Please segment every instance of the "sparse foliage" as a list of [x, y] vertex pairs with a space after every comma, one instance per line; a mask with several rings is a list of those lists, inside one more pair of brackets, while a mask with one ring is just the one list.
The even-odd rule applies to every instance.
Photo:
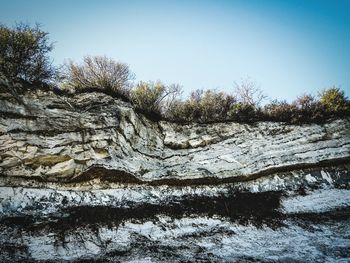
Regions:
[[167, 115], [167, 112], [171, 109], [172, 109], [175, 102], [181, 97], [182, 93], [182, 86], [176, 83], [174, 83], [167, 86], [166, 87], [166, 93], [161, 103], [161, 110], [162, 114]]
[[257, 119], [257, 112], [259, 112], [259, 110], [254, 106], [256, 105], [247, 104], [240, 102], [235, 104], [233, 104], [228, 113], [228, 119], [230, 120], [244, 122], [251, 122]]
[[49, 42], [48, 33], [41, 30], [39, 25], [32, 27], [26, 24], [21, 23], [12, 28], [10, 28], [4, 25], [0, 25], [0, 71], [2, 75], [10, 81], [17, 83], [37, 85], [48, 83], [57, 76], [57, 69], [53, 66], [48, 54], [53, 48], [53, 44]]
[[[132, 102], [136, 110], [155, 120], [163, 118], [180, 123], [197, 122], [202, 123], [232, 121], [249, 122], [264, 120], [296, 123], [321, 122], [331, 118], [350, 117], [350, 102], [341, 88], [333, 87], [322, 91], [317, 98], [307, 94], [300, 96], [292, 104], [285, 101], [273, 101], [261, 108], [261, 104], [267, 97], [257, 85], [248, 78], [234, 84], [235, 88], [233, 95], [213, 90], [195, 90], [187, 100], [180, 100], [181, 86], [177, 84], [165, 85], [160, 82], [140, 82], [132, 89], [132, 82], [134, 75], [127, 64], [119, 62], [105, 56], [86, 56], [81, 64], [69, 62], [61, 79], [61, 88], [76, 92], [100, 91]], [[26, 24], [17, 24], [13, 29], [0, 24], [0, 94], [11, 94], [10, 98], [17, 100], [20, 104], [26, 105], [20, 95], [27, 88], [49, 87], [51, 82], [58, 79], [58, 69], [51, 64], [48, 54], [54, 46], [49, 41], [47, 32], [42, 31], [38, 25], [31, 27]], [[54, 86], [53, 90], [58, 96], [66, 93]]]
[[283, 100], [284, 101], [273, 100], [272, 102], [266, 105], [265, 104], [264, 111], [265, 116], [268, 120], [275, 121], [287, 121], [294, 122], [294, 121], [296, 117], [297, 107], [293, 104], [289, 104], [287, 101]]
[[233, 96], [225, 94], [224, 92], [217, 92], [213, 90], [207, 90], [202, 97], [200, 103], [200, 105], [202, 113], [202, 120], [203, 122], [216, 120], [219, 121], [223, 121], [227, 119], [227, 115], [229, 110], [230, 110], [232, 105], [235, 101], [235, 99]]
[[130, 81], [134, 79], [134, 75], [130, 70], [128, 65], [123, 63], [117, 62], [105, 56], [85, 56], [82, 64], [77, 64], [71, 61], [66, 67], [67, 69], [66, 75], [64, 83], [64, 87], [72, 88], [77, 91], [92, 90], [99, 90], [124, 97], [128, 97], [128, 93], [130, 88]]
[[305, 122], [318, 121], [323, 117], [325, 117], [325, 111], [322, 107], [322, 106], [312, 95], [308, 94], [304, 94], [296, 99], [293, 103], [292, 105], [297, 109], [294, 113], [294, 117], [293, 121], [296, 122]]
[[313, 107], [316, 102], [314, 97], [312, 95], [308, 94], [304, 94], [304, 95], [298, 97], [293, 103], [299, 110], [306, 111], [310, 111]]
[[235, 100], [233, 96], [228, 95], [223, 92], [218, 92], [214, 90], [209, 90], [205, 91], [201, 90], [197, 90], [192, 92], [190, 98], [185, 101], [177, 101], [169, 111], [168, 118], [174, 121], [181, 122], [186, 122], [195, 121], [204, 123], [208, 122], [219, 121], [225, 121], [228, 115], [227, 114]]
[[254, 82], [249, 79], [245, 79], [238, 83], [236, 81], [234, 85], [235, 87], [234, 94], [238, 101], [239, 102], [244, 105], [249, 105], [255, 108], [261, 107], [260, 106], [262, 101], [267, 98], [267, 97], [259, 87]]
[[130, 94], [131, 100], [136, 108], [138, 110], [145, 114], [153, 119], [160, 119], [162, 113], [169, 109], [176, 99], [176, 98], [181, 92], [181, 88], [179, 85], [175, 84], [167, 86], [162, 83], [158, 81], [159, 82], [140, 82], [131, 90]]

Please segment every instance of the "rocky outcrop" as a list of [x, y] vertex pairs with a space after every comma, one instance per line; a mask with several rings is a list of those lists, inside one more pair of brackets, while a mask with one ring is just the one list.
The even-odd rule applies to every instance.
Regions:
[[127, 261], [225, 261], [230, 262], [279, 261], [347, 261], [350, 257], [350, 228], [348, 223], [350, 196], [350, 119], [335, 120], [324, 124], [289, 125], [273, 122], [260, 122], [251, 124], [229, 123], [179, 125], [163, 121], [153, 122], [133, 110], [130, 104], [100, 93], [79, 94], [70, 96], [58, 96], [53, 93], [38, 91], [24, 94], [22, 104], [5, 94], [1, 94], [0, 109], [0, 233], [1, 261], [75, 261], [90, 260], [106, 262]]
[[182, 126], [164, 122], [154, 123], [134, 111], [130, 105], [102, 94], [96, 93], [80, 95], [71, 98], [61, 97], [46, 93], [40, 94], [30, 94], [25, 99], [28, 109], [11, 101], [2, 101], [0, 127], [1, 173], [10, 179], [27, 177], [31, 179], [54, 182], [66, 182], [106, 176], [113, 180], [128, 180], [140, 182], [166, 180], [219, 179], [249, 178], [278, 171], [288, 171], [299, 168], [318, 166], [328, 162], [340, 162], [349, 158], [350, 146], [350, 121], [340, 120], [322, 125], [315, 124], [299, 126], [265, 122], [253, 124], [224, 123], [203, 125], [194, 124]]

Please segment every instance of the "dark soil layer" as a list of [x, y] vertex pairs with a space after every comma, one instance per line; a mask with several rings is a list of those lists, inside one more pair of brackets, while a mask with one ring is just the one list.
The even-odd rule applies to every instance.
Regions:
[[[337, 210], [320, 213], [310, 213], [284, 214], [279, 210], [281, 198], [284, 194], [279, 191], [272, 192], [248, 193], [235, 193], [214, 197], [189, 197], [179, 200], [174, 199], [166, 203], [154, 204], [145, 204], [130, 208], [127, 204], [122, 208], [95, 206], [88, 206], [72, 207], [46, 217], [39, 217], [32, 215], [5, 218], [0, 221], [0, 230], [4, 230], [8, 235], [19, 236], [45, 237], [49, 234], [55, 236], [55, 246], [65, 248], [70, 241], [66, 238], [73, 233], [78, 236], [82, 236], [81, 242], [90, 235], [98, 235], [101, 228], [114, 229], [124, 225], [123, 223], [127, 221], [140, 225], [146, 222], [152, 222], [156, 225], [162, 226], [159, 216], [168, 216], [172, 220], [184, 218], [194, 218], [199, 217], [218, 218], [224, 222], [229, 222], [233, 225], [252, 226], [262, 232], [267, 231], [267, 240], [270, 232], [286, 231], [292, 225], [291, 240], [293, 240], [293, 227], [301, 228], [306, 236], [317, 235], [325, 226], [330, 228], [335, 239], [343, 227], [346, 231], [350, 216], [350, 208], [347, 207]], [[217, 237], [216, 242], [220, 243], [222, 238], [239, 238], [240, 234], [222, 225], [213, 228], [197, 225], [198, 232], [191, 232], [182, 236], [179, 242], [183, 242], [183, 246], [177, 247], [171, 247], [165, 243], [153, 240], [142, 235], [133, 235], [130, 247], [109, 249], [106, 253], [92, 257], [88, 255], [58, 262], [122, 262], [138, 255], [155, 259], [160, 262], [297, 262], [288, 257], [277, 260], [265, 259], [265, 255], [257, 256], [237, 255], [234, 260], [219, 257], [192, 242], [194, 240]], [[56, 262], [58, 261], [36, 261], [32, 259], [27, 246], [16, 243], [2, 243], [0, 250], [0, 258], [8, 262]], [[325, 259], [325, 254], [334, 258], [346, 258], [350, 256], [346, 243], [332, 247], [315, 242], [315, 249], [322, 252], [318, 259]], [[168, 227], [165, 231], [174, 231]], [[315, 259], [311, 254], [309, 259]], [[276, 239], [277, 243], [282, 241]], [[104, 243], [105, 247], [109, 243]]]
[[174, 200], [165, 204], [143, 204], [132, 208], [128, 208], [126, 203], [124, 208], [119, 208], [103, 206], [87, 206], [73, 207], [63, 210], [61, 215], [53, 215], [48, 218], [38, 218], [34, 216], [12, 217], [3, 219], [0, 223], [9, 226], [14, 226], [34, 230], [38, 228], [47, 227], [57, 230], [65, 230], [73, 228], [77, 226], [98, 224], [117, 225], [127, 220], [143, 221], [148, 220], [154, 220], [160, 215], [166, 215], [172, 218], [180, 218], [186, 216], [214, 216], [225, 217], [232, 221], [237, 221], [243, 224], [251, 222], [257, 225], [268, 224], [272, 226], [278, 223], [275, 219], [280, 219], [280, 214], [277, 210], [279, 206], [282, 192], [266, 192], [262, 193], [234, 193], [227, 196], [211, 197], [189, 197], [178, 201]]

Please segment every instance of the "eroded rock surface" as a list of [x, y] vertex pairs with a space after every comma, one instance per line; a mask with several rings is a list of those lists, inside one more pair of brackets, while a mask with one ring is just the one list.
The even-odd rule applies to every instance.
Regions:
[[5, 94], [0, 94], [0, 262], [165, 262], [346, 262], [350, 260], [350, 119], [334, 120], [325, 124], [291, 125], [273, 122], [262, 122], [251, 124], [228, 123], [179, 125], [163, 121], [154, 122], [135, 112], [130, 104], [100, 93], [80, 94], [72, 96], [58, 96], [52, 93], [38, 91], [24, 95], [25, 106]]

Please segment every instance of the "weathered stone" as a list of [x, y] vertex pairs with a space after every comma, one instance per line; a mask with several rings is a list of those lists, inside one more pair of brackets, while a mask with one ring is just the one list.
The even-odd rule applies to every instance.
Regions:
[[78, 94], [70, 96], [58, 96], [50, 92], [35, 91], [23, 95], [26, 107], [0, 93], [0, 262], [59, 262], [88, 261], [117, 262], [121, 261], [218, 262], [306, 262], [346, 262], [350, 257], [350, 229], [348, 225], [350, 196], [350, 120], [346, 118], [322, 124], [291, 125], [273, 122], [260, 122], [252, 124], [226, 123], [181, 125], [164, 121], [154, 122], [135, 112], [130, 104], [100, 93]]
[[[15, 154], [26, 167], [36, 163], [27, 159], [38, 160], [43, 156], [55, 155], [68, 156], [78, 162], [70, 162], [70, 170], [74, 170], [74, 165], [83, 172], [96, 164], [106, 166], [110, 169], [121, 169], [144, 181], [169, 178], [176, 179], [187, 179], [211, 176], [221, 178], [240, 176], [250, 176], [270, 169], [305, 164], [316, 164], [320, 162], [345, 158], [349, 157], [350, 147], [350, 122], [346, 120], [338, 120], [322, 125], [311, 124], [302, 126], [263, 122], [252, 124], [224, 123], [203, 125], [195, 124], [182, 126], [165, 122], [161, 122], [157, 125], [134, 112], [132, 108], [127, 104], [98, 93], [78, 95], [71, 98], [63, 98], [50, 93], [42, 100], [43, 94], [32, 93], [25, 100], [31, 107], [31, 112], [27, 112], [23, 106], [6, 103], [6, 111], [23, 117], [17, 119], [9, 118], [1, 119], [0, 124], [7, 130], [0, 137], [0, 149], [2, 158], [0, 166], [7, 168], [4, 175], [16, 176], [18, 161], [8, 159]], [[65, 162], [66, 158], [58, 157], [55, 162]], [[38, 117], [28, 122], [26, 118], [33, 115]], [[71, 172], [61, 174], [60, 178], [64, 179], [64, 175], [71, 176]], [[96, 106], [99, 111], [91, 111]], [[54, 174], [51, 170], [47, 170], [50, 175]], [[23, 175], [21, 170], [19, 176]]]

